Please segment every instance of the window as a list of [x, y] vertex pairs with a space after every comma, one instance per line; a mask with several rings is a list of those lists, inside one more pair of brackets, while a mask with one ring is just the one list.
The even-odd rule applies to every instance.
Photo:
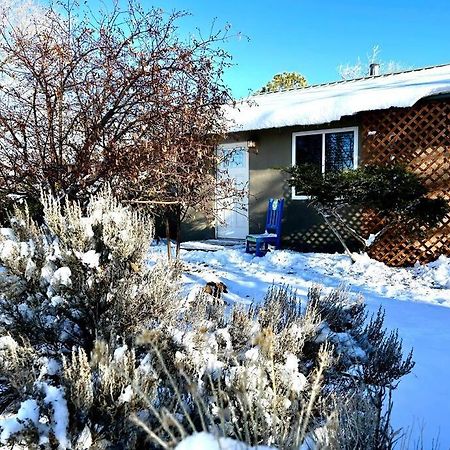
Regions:
[[[335, 129], [293, 133], [292, 142], [292, 165], [309, 163], [318, 167], [322, 173], [334, 170], [339, 170], [352, 169], [357, 167], [358, 151], [358, 128], [351, 128]], [[292, 194], [292, 199], [308, 199], [300, 192], [296, 192], [293, 187]]]
[[235, 147], [231, 150], [232, 152], [231, 157], [227, 160], [226, 165], [227, 165], [229, 169], [241, 168], [245, 167], [245, 157], [246, 149], [243, 147], [237, 146], [239, 147]]
[[233, 146], [227, 145], [226, 147], [223, 145], [217, 149], [217, 153], [222, 167], [227, 169], [231, 169], [246, 168], [246, 155], [248, 151], [246, 147], [239, 145]]

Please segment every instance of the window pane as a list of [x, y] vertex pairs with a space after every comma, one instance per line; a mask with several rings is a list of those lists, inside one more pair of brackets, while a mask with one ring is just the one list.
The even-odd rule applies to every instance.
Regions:
[[245, 152], [247, 151], [245, 147], [238, 146], [231, 149], [227, 147], [228, 148], [219, 147], [217, 150], [217, 155], [220, 161], [221, 167], [224, 169], [245, 168], [246, 158]]
[[[295, 142], [295, 150], [296, 164], [303, 164], [307, 163], [317, 167], [320, 172], [322, 171], [322, 134], [314, 134], [310, 135], [305, 135], [297, 136]], [[305, 194], [296, 190], [295, 195], [303, 195]]]
[[246, 149], [242, 147], [234, 147], [232, 155], [228, 162], [228, 168], [232, 169], [235, 168], [243, 168], [245, 165], [245, 153]]
[[350, 132], [326, 133], [325, 138], [325, 171], [334, 171], [354, 168], [354, 134], [351, 130]]
[[313, 135], [304, 135], [296, 137], [296, 164], [303, 164], [307, 163], [316, 166], [321, 170], [322, 164], [322, 134], [317, 134]]

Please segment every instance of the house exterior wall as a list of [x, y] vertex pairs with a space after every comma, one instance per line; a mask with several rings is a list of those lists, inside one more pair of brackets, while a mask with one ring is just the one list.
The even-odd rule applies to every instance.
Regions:
[[[250, 151], [249, 194], [249, 227], [251, 233], [263, 232], [268, 198], [285, 198], [285, 208], [283, 216], [283, 246], [304, 251], [322, 251], [329, 252], [343, 250], [321, 218], [304, 200], [293, 200], [287, 181], [287, 175], [281, 169], [291, 165], [292, 149], [292, 133], [335, 128], [358, 127], [359, 146], [359, 164], [366, 162], [385, 164], [395, 162], [404, 165], [421, 176], [434, 195], [445, 196], [450, 202], [450, 97], [422, 101], [410, 108], [396, 108], [366, 112], [324, 125], [309, 127], [299, 126], [230, 134], [228, 142], [257, 141], [256, 151]], [[372, 256], [389, 264], [397, 266], [412, 264], [416, 261], [425, 262], [436, 259], [441, 254], [450, 255], [450, 215], [436, 228], [414, 242], [408, 242], [403, 238], [404, 230], [396, 229], [373, 247]], [[361, 228], [368, 235], [379, 223], [379, 218], [367, 212], [354, 210], [345, 212], [355, 228]], [[188, 238], [213, 237], [214, 229], [195, 220], [192, 224], [197, 233], [189, 233]], [[346, 236], [351, 247], [356, 248], [357, 244]]]
[[185, 220], [181, 225], [181, 235], [183, 241], [193, 241], [211, 239], [215, 239], [215, 227], [211, 220], [207, 220], [205, 216], [197, 211], [190, 209]]
[[[320, 217], [313, 208], [308, 207], [308, 200], [292, 200], [291, 189], [287, 183], [288, 175], [281, 170], [292, 165], [292, 134], [296, 132], [359, 126], [361, 121], [357, 116], [346, 118], [337, 122], [311, 127], [303, 127], [299, 126], [265, 130], [261, 130], [249, 133], [237, 133], [229, 137], [231, 141], [239, 142], [251, 139], [256, 141], [257, 147], [256, 151], [250, 153], [249, 200], [249, 223], [250, 233], [264, 232], [268, 198], [285, 198], [285, 204], [283, 216], [283, 242], [283, 246], [309, 252], [320, 251], [341, 251], [342, 249], [339, 243]], [[347, 235], [350, 246], [356, 247], [355, 242]], [[358, 223], [358, 215], [352, 214], [356, 218], [355, 227]]]

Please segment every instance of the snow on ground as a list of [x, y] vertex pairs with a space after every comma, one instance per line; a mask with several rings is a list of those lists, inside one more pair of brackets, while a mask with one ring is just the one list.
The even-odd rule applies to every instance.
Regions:
[[[318, 283], [327, 288], [336, 287], [345, 282], [353, 293], [364, 295], [369, 311], [375, 312], [381, 304], [386, 311], [386, 325], [390, 328], [398, 328], [404, 343], [405, 352], [413, 346], [416, 365], [412, 373], [404, 378], [394, 396], [393, 427], [413, 428], [411, 445], [423, 433], [424, 449], [431, 448], [431, 439], [439, 437], [440, 449], [450, 449], [450, 258], [442, 257], [437, 261], [426, 266], [418, 266], [411, 268], [390, 268], [363, 255], [357, 255], [357, 262], [352, 264], [347, 256], [340, 254], [307, 254], [284, 250], [272, 252], [261, 259], [245, 253], [242, 245], [230, 248], [222, 247], [215, 251], [181, 250], [181, 259], [185, 263], [184, 286], [186, 295], [210, 281], [221, 281], [227, 285], [229, 293], [223, 296], [228, 303], [260, 301], [271, 284], [286, 284], [292, 286], [301, 298], [305, 298], [312, 284]], [[152, 258], [164, 256], [162, 247], [152, 247]]]

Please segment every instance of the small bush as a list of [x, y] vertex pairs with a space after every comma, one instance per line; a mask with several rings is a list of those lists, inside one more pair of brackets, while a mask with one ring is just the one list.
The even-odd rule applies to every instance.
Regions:
[[25, 336], [34, 347], [44, 345], [56, 353], [70, 351], [74, 345], [91, 351], [95, 339], [103, 339], [108, 342], [116, 336], [126, 337], [163, 321], [170, 321], [170, 317], [176, 313], [177, 286], [172, 282], [176, 277], [176, 271], [158, 266], [153, 272], [145, 269], [145, 257], [153, 231], [151, 222], [138, 213], [120, 206], [108, 190], [91, 199], [85, 217], [77, 203], [59, 202], [48, 196], [43, 197], [45, 223], [38, 227], [30, 218], [27, 212], [16, 209], [15, 217], [11, 221], [11, 228], [3, 231], [0, 241], [2, 247], [1, 262], [8, 270], [0, 276], [2, 295], [0, 299], [3, 327], [14, 338]]

